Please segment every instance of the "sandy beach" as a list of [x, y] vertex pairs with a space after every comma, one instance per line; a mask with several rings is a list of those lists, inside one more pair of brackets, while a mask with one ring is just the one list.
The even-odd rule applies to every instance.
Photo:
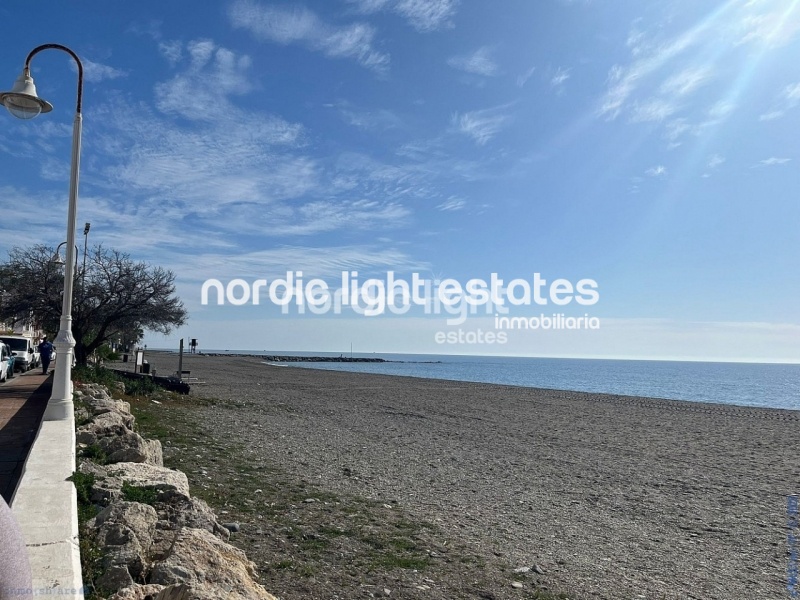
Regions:
[[[540, 565], [543, 579], [574, 598], [775, 599], [787, 597], [786, 495], [800, 492], [800, 411], [788, 411], [315, 370], [269, 365], [257, 358], [186, 355], [183, 366], [205, 383], [193, 386], [192, 395], [220, 398], [221, 404], [197, 407], [197, 416], [220, 434], [244, 442], [258, 455], [333, 492], [352, 493], [394, 504], [438, 525], [481, 552], [504, 557], [511, 565]], [[147, 359], [161, 376], [177, 369], [177, 354], [148, 352]]]

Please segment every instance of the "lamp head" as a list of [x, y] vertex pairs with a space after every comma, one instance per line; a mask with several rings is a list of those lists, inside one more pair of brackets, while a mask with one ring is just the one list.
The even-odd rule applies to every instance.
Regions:
[[25, 119], [30, 119], [35, 117], [42, 113], [46, 113], [51, 111], [53, 107], [50, 103], [38, 97], [33, 79], [30, 75], [30, 70], [26, 67], [15, 82], [11, 92], [0, 93], [0, 102], [2, 102], [12, 115], [18, 118]]

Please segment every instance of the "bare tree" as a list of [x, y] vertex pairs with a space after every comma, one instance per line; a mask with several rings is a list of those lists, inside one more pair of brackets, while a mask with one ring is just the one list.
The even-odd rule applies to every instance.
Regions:
[[[137, 337], [147, 330], [168, 333], [175, 327], [183, 325], [188, 315], [180, 299], [175, 295], [174, 274], [169, 270], [134, 261], [126, 253], [95, 246], [87, 258], [86, 271], [76, 270], [72, 316], [72, 329], [76, 342], [75, 354], [78, 364], [86, 364], [89, 354], [111, 339]], [[58, 331], [62, 305], [64, 266], [54, 259], [55, 250], [43, 244], [27, 248], [14, 247], [10, 252], [8, 262], [0, 265], [0, 290], [4, 291], [0, 310], [0, 320], [32, 320], [48, 332]]]

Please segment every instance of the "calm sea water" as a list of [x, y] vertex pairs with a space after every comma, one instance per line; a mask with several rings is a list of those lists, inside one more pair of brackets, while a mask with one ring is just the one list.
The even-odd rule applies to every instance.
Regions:
[[[353, 356], [380, 358], [393, 362], [379, 363], [282, 363], [295, 368], [308, 368], [514, 385], [529, 387], [607, 393], [727, 404], [800, 410], [800, 364], [762, 364], [655, 361], [534, 358], [388, 354], [358, 355]], [[264, 352], [264, 354], [305, 355], [309, 353]], [[336, 354], [316, 353], [317, 356], [340, 356]], [[257, 352], [242, 351], [248, 354], [262, 354]]]

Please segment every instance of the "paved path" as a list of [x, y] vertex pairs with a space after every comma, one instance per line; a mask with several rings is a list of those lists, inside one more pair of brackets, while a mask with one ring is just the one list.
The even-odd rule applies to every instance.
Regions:
[[21, 477], [24, 464], [39, 428], [44, 411], [51, 393], [52, 379], [52, 370], [49, 376], [41, 375], [41, 369], [37, 368], [24, 374], [17, 373], [14, 378], [0, 385], [0, 494], [9, 504]]

